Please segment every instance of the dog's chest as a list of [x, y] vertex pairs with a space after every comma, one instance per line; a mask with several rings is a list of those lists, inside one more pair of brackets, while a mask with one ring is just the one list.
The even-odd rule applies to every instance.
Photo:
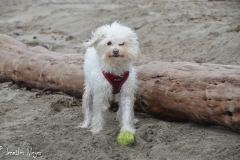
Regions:
[[109, 73], [105, 73], [103, 70], [102, 73], [106, 79], [111, 85], [113, 88], [113, 94], [115, 94], [119, 93], [123, 84], [125, 83], [129, 76], [129, 71], [125, 72], [121, 75], [120, 76], [118, 75], [113, 74]]

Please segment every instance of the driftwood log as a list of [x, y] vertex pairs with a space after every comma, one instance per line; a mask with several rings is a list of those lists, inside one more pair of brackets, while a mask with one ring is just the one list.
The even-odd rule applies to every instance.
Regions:
[[[211, 124], [231, 128], [240, 132], [240, 66], [208, 64], [200, 64], [181, 62], [153, 62], [148, 64], [136, 67], [138, 72], [138, 82], [139, 88], [136, 97], [136, 109], [142, 111], [146, 112], [163, 119], [171, 121], [192, 121]], [[84, 61], [80, 54], [63, 54], [50, 51], [42, 47], [30, 47], [23, 44], [6, 35], [0, 35], [0, 82], [12, 81], [23, 86], [30, 88], [49, 89], [57, 91], [61, 91], [77, 97], [82, 97], [84, 82], [84, 77], [82, 65]]]
[[170, 63], [156, 62], [156, 63], [137, 67], [139, 79], [139, 88], [137, 96], [136, 106], [140, 107], [146, 112], [170, 121], [186, 121], [191, 120], [197, 122], [213, 124], [231, 128], [240, 131], [240, 66], [221, 65], [211, 64], [200, 64], [181, 62]]
[[66, 93], [80, 98], [83, 92], [84, 82], [83, 64], [84, 60], [82, 55], [76, 54], [61, 54], [54, 52], [52, 52], [45, 48], [40, 46], [34, 47], [30, 47], [8, 36], [0, 34], [0, 82], [7, 81], [12, 81], [22, 86], [29, 88], [50, 89], [56, 91], [61, 91]]

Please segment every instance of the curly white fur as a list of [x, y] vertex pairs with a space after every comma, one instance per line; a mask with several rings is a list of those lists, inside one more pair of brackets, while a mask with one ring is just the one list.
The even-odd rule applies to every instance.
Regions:
[[134, 63], [138, 58], [139, 52], [139, 46], [137, 36], [135, 32], [131, 29], [118, 23], [119, 22], [115, 22], [110, 25], [105, 25], [99, 28], [94, 32], [92, 33], [92, 37], [85, 45], [87, 48], [85, 56], [84, 68], [85, 78], [85, 89], [83, 97], [83, 102], [82, 106], [84, 114], [84, 120], [79, 127], [84, 128], [91, 127], [91, 132], [96, 133], [100, 132], [103, 128], [104, 124], [104, 115], [110, 106], [109, 102], [113, 100], [113, 89], [111, 85], [105, 78], [101, 72], [111, 73], [117, 75], [122, 75], [124, 72], [129, 71], [129, 77], [123, 85], [120, 91], [116, 96], [119, 101], [119, 109], [117, 113], [117, 119], [120, 123], [121, 127], [121, 131], [128, 131], [133, 134], [135, 133], [134, 120], [134, 112], [133, 107], [135, 98], [134, 97], [137, 87], [136, 82], [137, 84], [137, 77], [135, 69], [132, 67]]

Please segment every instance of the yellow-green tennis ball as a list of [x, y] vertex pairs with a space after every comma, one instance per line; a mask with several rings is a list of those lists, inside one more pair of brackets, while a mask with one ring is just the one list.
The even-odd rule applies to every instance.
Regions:
[[125, 146], [132, 146], [134, 142], [134, 135], [129, 132], [125, 131], [123, 132], [122, 132], [118, 135], [117, 140], [120, 145]]

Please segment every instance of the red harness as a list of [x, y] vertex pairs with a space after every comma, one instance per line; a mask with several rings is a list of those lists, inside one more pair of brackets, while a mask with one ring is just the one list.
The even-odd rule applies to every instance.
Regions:
[[109, 73], [105, 73], [103, 70], [102, 73], [104, 76], [112, 86], [113, 88], [113, 94], [116, 94], [120, 92], [122, 86], [128, 78], [129, 76], [129, 71], [125, 72], [120, 76], [113, 74]]

